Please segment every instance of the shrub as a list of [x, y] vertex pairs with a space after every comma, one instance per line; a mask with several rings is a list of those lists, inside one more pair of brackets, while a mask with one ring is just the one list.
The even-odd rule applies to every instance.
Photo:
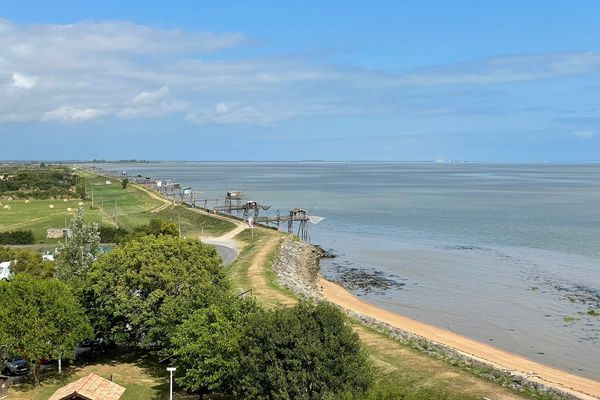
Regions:
[[35, 244], [35, 238], [31, 230], [23, 231], [25, 230], [15, 230], [17, 231], [0, 232], [0, 245], [18, 245]]
[[100, 227], [99, 232], [100, 238], [102, 243], [119, 243], [129, 232], [126, 230], [121, 228], [107, 227]]

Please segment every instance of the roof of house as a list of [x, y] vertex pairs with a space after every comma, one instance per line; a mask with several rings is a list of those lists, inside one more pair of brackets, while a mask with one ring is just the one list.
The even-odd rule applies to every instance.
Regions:
[[68, 399], [75, 395], [86, 400], [116, 400], [120, 399], [126, 389], [123, 387], [113, 382], [95, 374], [90, 374], [57, 390], [49, 400], [59, 400]]

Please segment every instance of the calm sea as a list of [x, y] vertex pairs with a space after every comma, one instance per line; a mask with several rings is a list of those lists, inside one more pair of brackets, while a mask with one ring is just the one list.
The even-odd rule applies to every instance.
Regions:
[[312, 242], [332, 250], [339, 257], [321, 262], [324, 275], [334, 278], [343, 271], [353, 267], [382, 272], [401, 285], [388, 290], [357, 294], [382, 307], [456, 332], [577, 374], [600, 379], [600, 317], [589, 310], [600, 310], [600, 165], [551, 165], [449, 164], [412, 163], [308, 163], [195, 163], [105, 164], [102, 168], [174, 180], [193, 187], [199, 198], [222, 198], [227, 190], [242, 190], [246, 199], [271, 205], [270, 213], [295, 207], [307, 208], [311, 214], [327, 218], [321, 224], [310, 227]]

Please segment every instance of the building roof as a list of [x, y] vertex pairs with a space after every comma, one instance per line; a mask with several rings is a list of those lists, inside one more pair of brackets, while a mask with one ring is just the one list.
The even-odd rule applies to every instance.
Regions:
[[120, 399], [126, 389], [123, 387], [113, 382], [95, 374], [90, 374], [57, 390], [49, 400], [62, 400], [69, 399], [74, 397], [89, 400], [116, 400]]

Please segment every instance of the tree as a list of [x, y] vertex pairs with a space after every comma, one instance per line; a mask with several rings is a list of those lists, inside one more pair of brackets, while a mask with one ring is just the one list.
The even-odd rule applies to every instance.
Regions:
[[234, 397], [242, 399], [321, 399], [325, 396], [346, 393], [362, 393], [372, 385], [373, 377], [367, 355], [360, 345], [359, 338], [345, 322], [343, 314], [335, 307], [326, 303], [315, 304], [307, 302], [302, 302], [293, 307], [260, 312], [253, 315], [244, 331], [239, 350], [239, 361], [232, 386]]
[[201, 395], [210, 392], [225, 393], [229, 391], [235, 378], [235, 371], [243, 329], [250, 315], [258, 311], [258, 305], [252, 300], [240, 299], [230, 295], [225, 300], [194, 312], [191, 317], [181, 324], [176, 330], [173, 341], [173, 353], [176, 357], [176, 366], [180, 372], [175, 381], [188, 391]]
[[76, 346], [84, 340], [91, 337], [92, 331], [86, 316], [68, 286], [54, 278], [46, 279], [37, 278], [27, 274], [18, 274], [9, 282], [0, 282], [0, 341], [5, 351], [24, 358], [29, 362], [36, 384], [40, 382], [38, 375], [40, 360], [47, 359], [74, 359]]
[[159, 219], [151, 219], [147, 225], [143, 225], [137, 226], [134, 230], [134, 232], [141, 232], [150, 235], [158, 236], [163, 235], [175, 236], [179, 236], [179, 232], [178, 228], [176, 224], [172, 222]]
[[70, 232], [68, 237], [64, 242], [60, 243], [56, 257], [57, 277], [67, 283], [77, 291], [81, 289], [86, 274], [90, 266], [100, 252], [100, 237], [97, 223], [90, 223], [86, 224], [84, 221], [84, 208], [80, 207], [69, 225]]
[[124, 179], [123, 179], [121, 183], [122, 189], [125, 189], [127, 186], [129, 182], [129, 180], [130, 179], [126, 178]]
[[163, 347], [168, 344], [176, 327], [196, 309], [207, 306], [226, 293], [229, 287], [222, 269], [221, 260], [214, 248], [195, 240], [189, 240], [168, 236], [146, 236], [141, 238], [122, 243], [110, 252], [99, 257], [89, 272], [84, 294], [89, 316], [98, 335], [120, 343], [145, 347]]
[[23, 249], [16, 249], [5, 247], [0, 247], [0, 261], [15, 261], [11, 266], [11, 272], [14, 274], [23, 273], [27, 273], [36, 277], [45, 278], [53, 277], [55, 272], [55, 262], [43, 260], [41, 254], [37, 252]]

